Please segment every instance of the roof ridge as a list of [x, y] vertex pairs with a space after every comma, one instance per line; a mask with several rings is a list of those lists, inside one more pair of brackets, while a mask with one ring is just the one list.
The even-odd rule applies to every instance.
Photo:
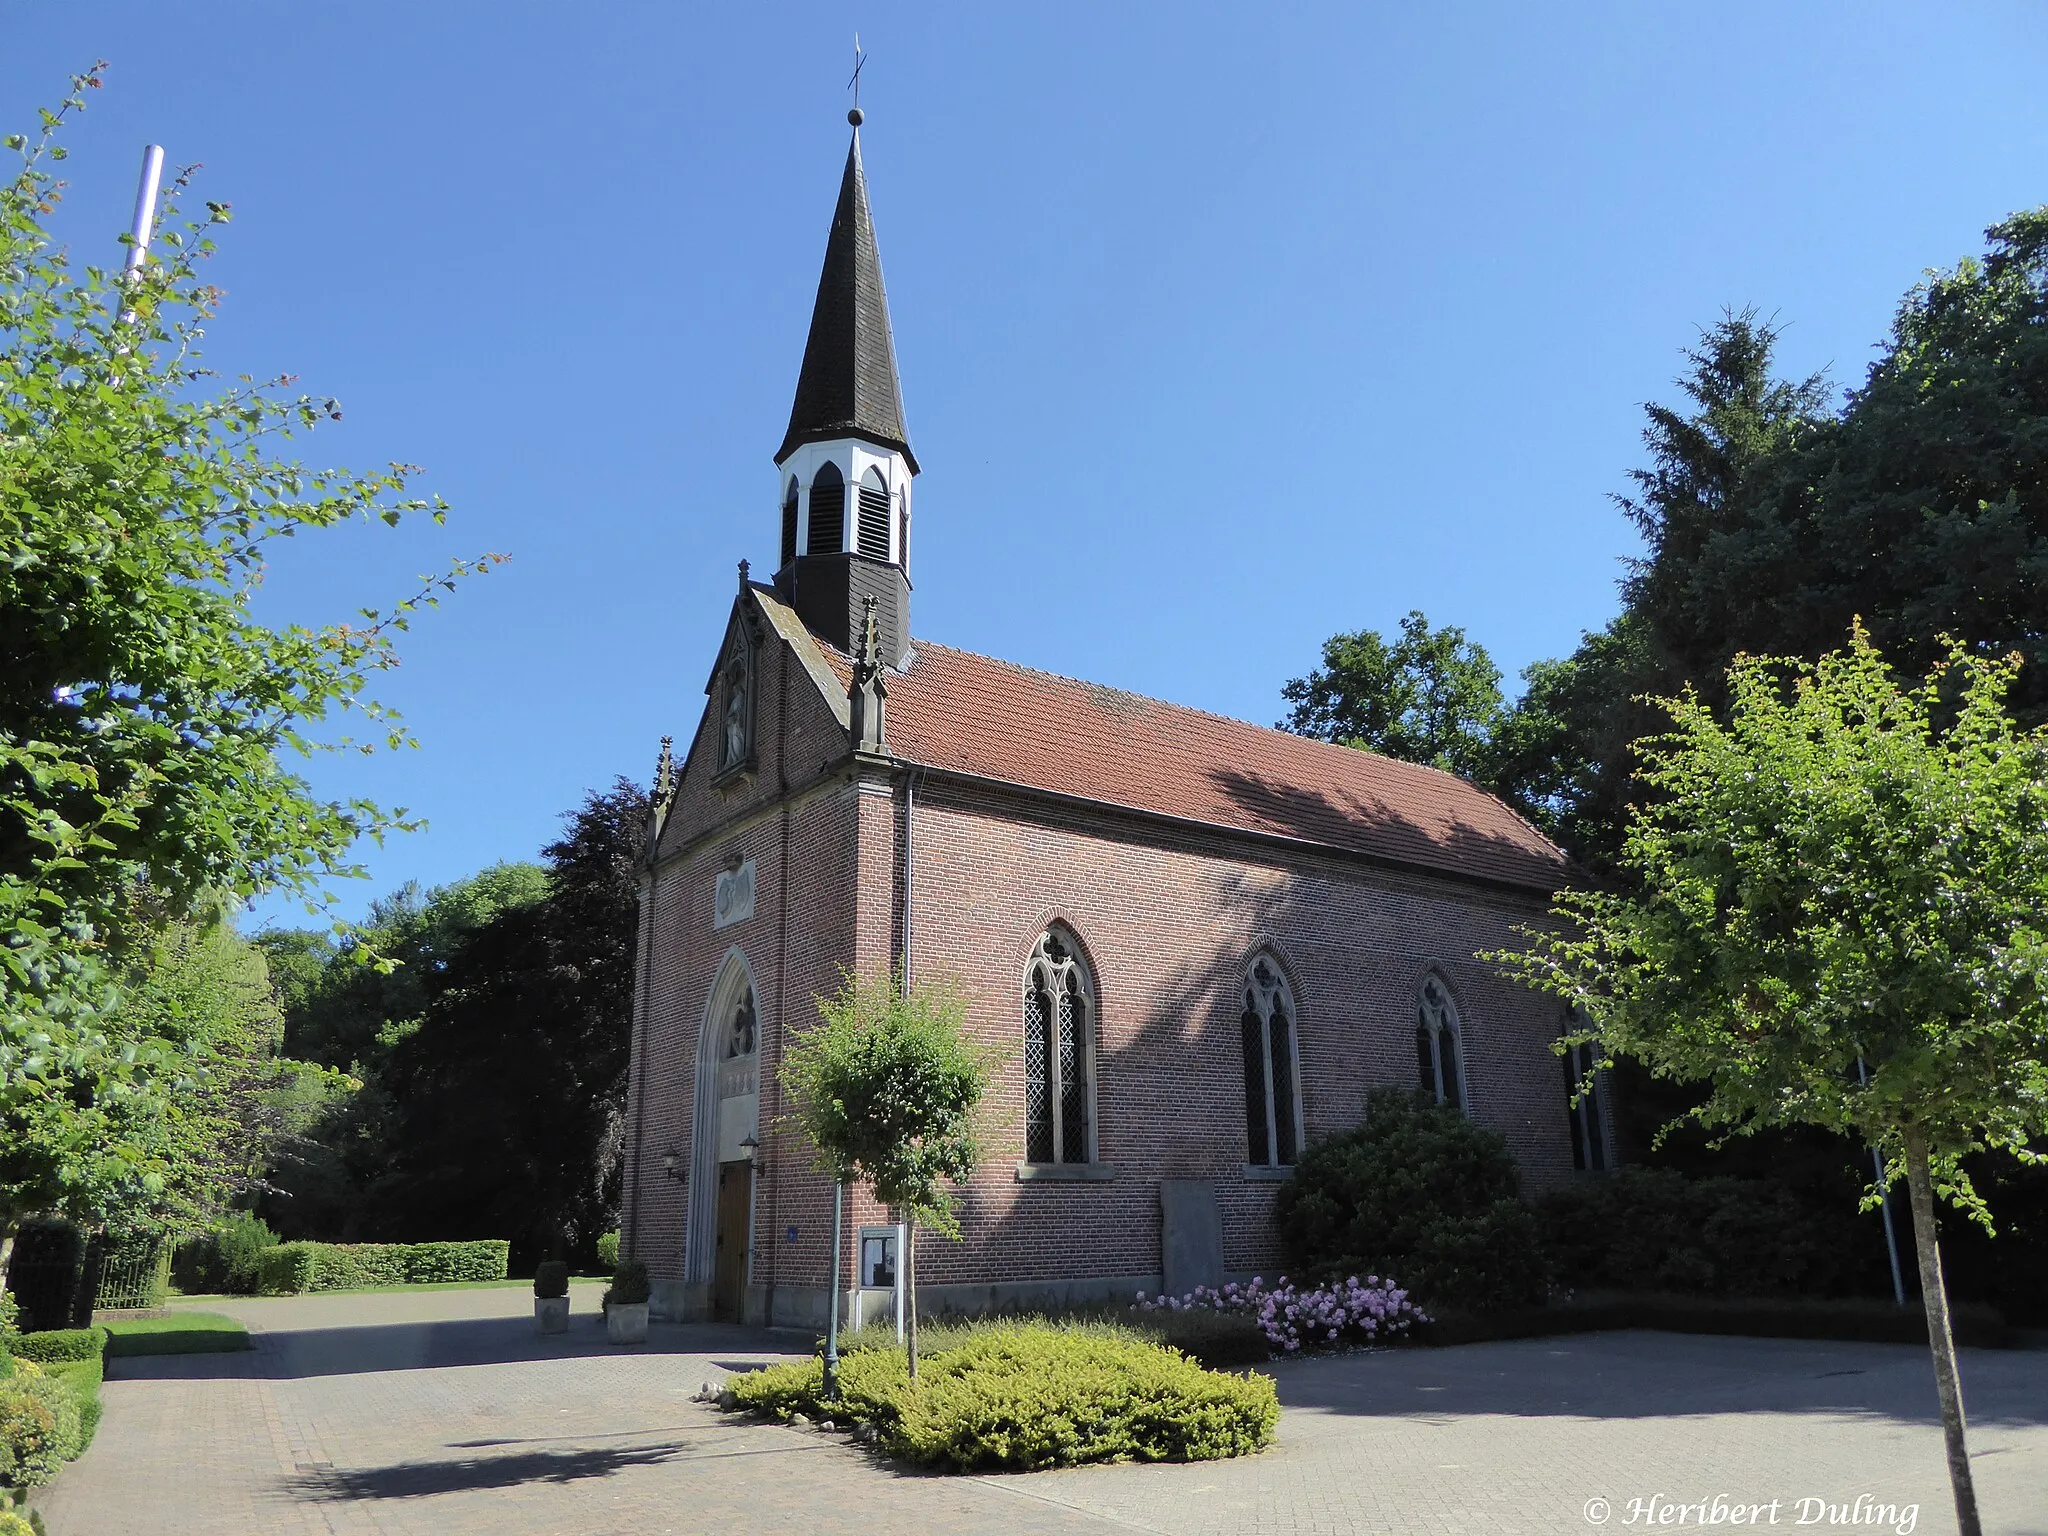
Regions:
[[1126, 689], [932, 641], [912, 639], [913, 656], [919, 646], [944, 651], [1061, 682], [1120, 695], [1124, 697], [1243, 728], [1280, 739], [1343, 752], [1356, 752], [1396, 767], [1446, 778], [1461, 786], [1492, 795], [1469, 779], [1432, 765], [1416, 763], [1368, 748], [1339, 743], [1256, 723], [1199, 706], [1172, 701]]

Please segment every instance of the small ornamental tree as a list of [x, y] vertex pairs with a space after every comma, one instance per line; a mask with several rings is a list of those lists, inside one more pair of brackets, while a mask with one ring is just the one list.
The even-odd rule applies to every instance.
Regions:
[[948, 980], [905, 987], [899, 973], [877, 971], [866, 975], [848, 974], [836, 994], [818, 1000], [820, 1023], [791, 1040], [779, 1075], [794, 1120], [818, 1151], [818, 1166], [839, 1182], [865, 1181], [883, 1204], [903, 1212], [909, 1239], [903, 1261], [908, 1298], [908, 1364], [912, 1380], [917, 1377], [916, 1230], [920, 1222], [957, 1241], [960, 1230], [949, 1185], [965, 1184], [981, 1157], [974, 1123], [997, 1055], [966, 1038], [964, 995]]
[[1991, 1225], [1960, 1164], [1970, 1151], [1997, 1146], [2033, 1162], [2048, 1116], [2048, 732], [2019, 733], [2003, 707], [2019, 658], [1987, 659], [1954, 644], [1924, 683], [1902, 688], [1858, 625], [1847, 648], [1812, 663], [1740, 656], [1730, 670], [1726, 724], [1692, 694], [1664, 702], [1674, 729], [1640, 744], [1651, 802], [1632, 813], [1622, 862], [1638, 884], [1633, 894], [1575, 890], [1557, 898], [1558, 932], [1530, 932], [1527, 952], [1492, 956], [1518, 977], [1583, 1009], [1586, 1040], [1642, 1061], [1655, 1075], [1708, 1085], [1696, 1119], [1728, 1135], [1802, 1123], [1869, 1140], [1909, 1186], [1924, 1304], [1960, 1530], [1979, 1533], [1937, 1238], [1937, 1197]]

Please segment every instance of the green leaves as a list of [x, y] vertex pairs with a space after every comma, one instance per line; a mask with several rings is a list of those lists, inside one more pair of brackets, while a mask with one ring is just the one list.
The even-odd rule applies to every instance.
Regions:
[[1489, 742], [1504, 713], [1499, 671], [1483, 647], [1468, 641], [1462, 628], [1449, 626], [1433, 631], [1421, 611], [1412, 611], [1402, 620], [1400, 639], [1390, 643], [1373, 630], [1337, 635], [1325, 643], [1322, 668], [1284, 685], [1283, 696], [1294, 707], [1279, 728], [1440, 768], [1479, 781], [1487, 775]]
[[790, 1040], [780, 1075], [793, 1118], [818, 1150], [820, 1167], [838, 1179], [868, 1182], [878, 1199], [947, 1235], [960, 1235], [946, 1183], [964, 1184], [981, 1158], [974, 1122], [998, 1055], [966, 1038], [964, 996], [950, 983], [925, 982], [903, 994], [897, 974], [881, 971], [863, 976], [848, 975], [838, 993], [819, 1001], [820, 1023]]
[[[493, 561], [458, 563], [370, 626], [268, 628], [253, 617], [252, 600], [271, 541], [356, 520], [440, 513], [441, 503], [406, 495], [407, 471], [308, 470], [285, 456], [290, 438], [337, 415], [332, 402], [285, 393], [286, 380], [218, 387], [200, 363], [200, 343], [220, 296], [197, 276], [226, 206], [181, 220], [182, 173], [164, 193], [152, 258], [130, 276], [69, 261], [44, 224], [62, 189], [50, 167], [64, 156], [57, 134], [99, 78], [96, 69], [30, 134], [6, 138], [20, 165], [0, 183], [0, 1015], [0, 1110], [61, 1117], [61, 1108], [176, 1091], [146, 1035], [113, 1049], [101, 1024], [121, 1000], [117, 983], [137, 889], [172, 913], [281, 888], [314, 900], [327, 876], [348, 872], [351, 844], [400, 823], [374, 804], [316, 797], [293, 759], [339, 745], [325, 727], [351, 709], [390, 721], [369, 699], [374, 675], [396, 663], [390, 636], [457, 579]], [[75, 1167], [110, 1129], [84, 1109], [73, 1127], [48, 1120], [49, 1167]]]
[[1695, 693], [1664, 702], [1671, 729], [1641, 744], [1650, 801], [1631, 816], [1622, 861], [1638, 892], [1566, 892], [1557, 902], [1558, 931], [1531, 934], [1525, 953], [1492, 956], [1512, 973], [1584, 1010], [1584, 1038], [1643, 1061], [1658, 1075], [1709, 1084], [1700, 1122], [1732, 1132], [1803, 1123], [1862, 1137], [1898, 1156], [1907, 1127], [1926, 1134], [1953, 1198], [1971, 1201], [1955, 1159], [1985, 1144], [2021, 1151], [2048, 1123], [2048, 734], [2018, 731], [2003, 708], [2019, 661], [1974, 654], [1957, 642], [1920, 684], [1903, 687], [1859, 626], [1848, 647], [1811, 663], [1739, 656], [1728, 674], [1725, 724]]

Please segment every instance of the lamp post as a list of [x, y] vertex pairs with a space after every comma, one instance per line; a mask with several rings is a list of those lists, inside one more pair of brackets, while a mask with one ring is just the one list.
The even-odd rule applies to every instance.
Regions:
[[838, 1373], [840, 1360], [838, 1348], [841, 1267], [843, 1255], [843, 1210], [845, 1187], [844, 1180], [835, 1179], [834, 1192], [831, 1271], [829, 1285], [828, 1314], [828, 1332], [823, 1363], [823, 1391], [826, 1401], [836, 1401], [838, 1394]]

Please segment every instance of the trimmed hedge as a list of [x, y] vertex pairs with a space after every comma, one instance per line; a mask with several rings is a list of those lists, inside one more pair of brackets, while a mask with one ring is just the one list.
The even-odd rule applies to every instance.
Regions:
[[510, 1244], [504, 1239], [406, 1244], [330, 1244], [314, 1242], [288, 1242], [261, 1250], [256, 1259], [259, 1287], [265, 1294], [298, 1294], [307, 1292], [414, 1283], [483, 1282], [507, 1279]]
[[1023, 1470], [1106, 1461], [1208, 1460], [1249, 1453], [1269, 1443], [1279, 1414], [1274, 1385], [1267, 1377], [1212, 1372], [1170, 1349], [1116, 1327], [998, 1324], [969, 1330], [964, 1340], [922, 1358], [919, 1389], [910, 1389], [905, 1352], [895, 1348], [860, 1349], [841, 1359], [839, 1402], [824, 1402], [821, 1360], [791, 1363], [735, 1377], [730, 1385], [738, 1406], [787, 1418], [798, 1411], [870, 1424], [885, 1452], [916, 1463], [961, 1470], [1000, 1468]]
[[604, 1270], [615, 1271], [619, 1262], [620, 1242], [620, 1232], [611, 1231], [603, 1234], [597, 1239], [596, 1250], [599, 1263]]
[[1873, 1218], [1859, 1216], [1849, 1198], [1816, 1199], [1774, 1179], [1719, 1177], [1692, 1178], [1669, 1168], [1627, 1167], [1601, 1178], [1579, 1180], [1543, 1196], [1536, 1205], [1541, 1240], [1560, 1284], [1574, 1289], [1800, 1297], [1840, 1294], [1856, 1285], [1859, 1250], [1875, 1250], [1877, 1231]]
[[89, 1328], [42, 1331], [17, 1335], [9, 1341], [8, 1348], [15, 1357], [45, 1364], [101, 1359], [109, 1335], [104, 1327], [94, 1326]]

